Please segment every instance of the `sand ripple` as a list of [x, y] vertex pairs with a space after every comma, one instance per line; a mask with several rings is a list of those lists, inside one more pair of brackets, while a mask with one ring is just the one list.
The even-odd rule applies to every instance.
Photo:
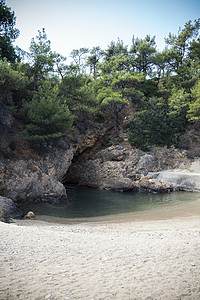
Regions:
[[97, 224], [93, 223], [73, 225], [50, 224], [40, 221], [19, 221], [15, 224], [0, 223], [0, 300], [39, 300], [43, 299], [70, 300], [80, 299], [85, 300], [115, 299], [124, 300], [134, 299], [141, 300], [159, 299], [168, 300], [188, 299], [195, 300], [200, 299], [200, 221], [198, 217], [190, 217], [186, 218], [158, 221], [134, 222], [117, 224], [109, 223]]

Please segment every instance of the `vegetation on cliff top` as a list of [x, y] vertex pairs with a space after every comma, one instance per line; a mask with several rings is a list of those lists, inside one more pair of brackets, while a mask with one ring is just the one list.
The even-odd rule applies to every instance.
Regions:
[[132, 117], [126, 124], [124, 128], [131, 144], [146, 151], [151, 145], [169, 146], [177, 143], [179, 135], [184, 131], [188, 123], [192, 120], [200, 119], [200, 38], [199, 34], [200, 20], [188, 21], [176, 35], [170, 33], [165, 40], [166, 46], [162, 52], [156, 50], [156, 38], [148, 35], [143, 39], [133, 37], [130, 49], [119, 39], [111, 42], [107, 49], [100, 49], [100, 47], [75, 49], [71, 54], [72, 62], [66, 65], [66, 58], [55, 52], [51, 49], [51, 43], [48, 39], [45, 30], [39, 31], [37, 36], [31, 40], [29, 53], [13, 46], [13, 43], [20, 33], [15, 27], [15, 14], [5, 4], [5, 0], [0, 0], [0, 102], [16, 116], [19, 112], [23, 120], [24, 128], [21, 133], [21, 137], [38, 142], [62, 136], [72, 128], [73, 120], [82, 112], [93, 115], [96, 119], [100, 118], [105, 121], [113, 120], [117, 133], [121, 127], [119, 116], [124, 107], [128, 105], [133, 113]]

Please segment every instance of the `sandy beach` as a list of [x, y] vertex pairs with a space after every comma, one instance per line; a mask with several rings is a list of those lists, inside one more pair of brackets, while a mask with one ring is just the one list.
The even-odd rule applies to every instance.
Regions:
[[143, 300], [158, 299], [173, 300], [183, 299], [200, 300], [200, 220], [199, 215], [165, 220], [128, 222], [116, 223], [110, 222], [69, 224], [49, 223], [42, 221], [21, 220], [10, 224], [0, 223], [0, 300], [39, 300], [43, 299], [70, 300], [80, 299], [85, 300], [115, 299], [124, 300], [132, 299]]

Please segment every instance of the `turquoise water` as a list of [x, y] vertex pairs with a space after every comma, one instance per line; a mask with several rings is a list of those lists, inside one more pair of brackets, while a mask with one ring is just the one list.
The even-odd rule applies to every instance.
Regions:
[[182, 192], [177, 192], [162, 194], [135, 193], [131, 192], [119, 192], [99, 190], [84, 187], [72, 186], [67, 187], [67, 192], [69, 196], [69, 204], [67, 201], [63, 201], [57, 204], [41, 203], [28, 203], [22, 206], [26, 214], [30, 209], [37, 215], [49, 216], [69, 219], [88, 218], [92, 218], [106, 216], [113, 216], [121, 214], [139, 213], [141, 214], [147, 212], [158, 212], [158, 209], [167, 210], [170, 208], [173, 210], [179, 208], [185, 204], [189, 203], [192, 204], [195, 200], [200, 199], [200, 193]]

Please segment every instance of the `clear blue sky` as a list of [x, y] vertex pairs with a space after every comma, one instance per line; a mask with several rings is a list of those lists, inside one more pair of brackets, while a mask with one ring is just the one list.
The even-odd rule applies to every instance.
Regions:
[[39, 30], [45, 28], [48, 38], [51, 42], [52, 50], [57, 52], [67, 57], [73, 49], [78, 49], [82, 47], [86, 47], [91, 48], [95, 46], [99, 46], [103, 49], [107, 48], [111, 41], [117, 41], [118, 36], [123, 41], [125, 45], [131, 46], [132, 36], [143, 38], [148, 34], [152, 36], [156, 35], [157, 49], [162, 50], [164, 46], [164, 37], [167, 37], [169, 32], [176, 34], [180, 26], [183, 28], [185, 23], [189, 20], [199, 19], [200, 15], [200, 0], [97, 0], [30, 0], [6, 0], [6, 5], [10, 7], [14, 11], [17, 18], [16, 26], [20, 31], [20, 36], [16, 41], [16, 45], [23, 49], [28, 51], [32, 37], [36, 36]]

